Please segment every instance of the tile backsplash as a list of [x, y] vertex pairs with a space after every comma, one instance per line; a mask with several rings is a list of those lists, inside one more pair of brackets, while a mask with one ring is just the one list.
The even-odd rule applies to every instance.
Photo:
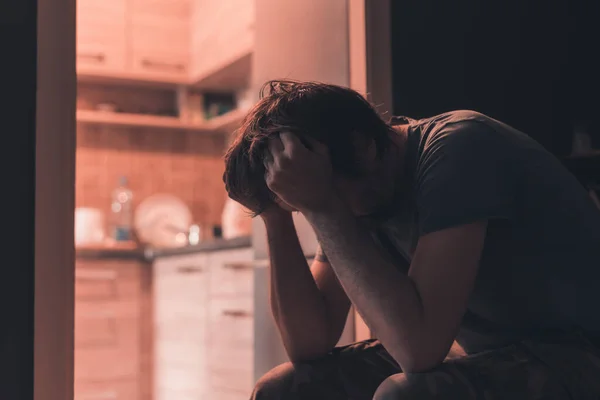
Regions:
[[[77, 129], [76, 179], [76, 206], [81, 207], [96, 207], [108, 213], [111, 192], [117, 185], [120, 176], [126, 176], [134, 195], [134, 206], [150, 195], [157, 193], [170, 193], [182, 199], [192, 211], [195, 223], [219, 225], [226, 196], [222, 180], [225, 137], [192, 132], [82, 124], [78, 122]], [[78, 109], [91, 109], [101, 101], [116, 103], [121, 109], [134, 110], [136, 101], [142, 105], [145, 112], [152, 112], [152, 106], [159, 112], [168, 107], [172, 97], [167, 91], [161, 96], [154, 93], [154, 99], [146, 93], [136, 96], [130, 90], [118, 88], [103, 88], [91, 85], [78, 87]]]

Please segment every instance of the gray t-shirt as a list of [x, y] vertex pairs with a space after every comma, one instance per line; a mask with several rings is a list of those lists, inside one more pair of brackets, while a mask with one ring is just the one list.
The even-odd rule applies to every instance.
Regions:
[[541, 335], [548, 331], [579, 331], [594, 337], [600, 336], [600, 213], [586, 191], [558, 160], [530, 137], [505, 124], [473, 111], [455, 111], [420, 120], [404, 119], [409, 126], [406, 168], [409, 173], [412, 205], [407, 219], [406, 209], [382, 225], [375, 233], [379, 243], [393, 256], [398, 258], [398, 266], [405, 268], [419, 236], [432, 232], [484, 219], [488, 220], [488, 229], [478, 274], [457, 339], [467, 352], [475, 352], [504, 345], [526, 337]]

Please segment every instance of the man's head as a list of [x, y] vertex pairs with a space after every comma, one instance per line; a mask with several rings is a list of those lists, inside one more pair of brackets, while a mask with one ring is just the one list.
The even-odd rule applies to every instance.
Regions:
[[385, 168], [384, 160], [392, 142], [393, 128], [383, 120], [369, 102], [357, 92], [347, 88], [315, 82], [272, 81], [265, 84], [261, 90], [259, 102], [254, 106], [245, 118], [225, 156], [226, 169], [223, 178], [229, 195], [258, 215], [278, 201], [266, 185], [264, 159], [269, 140], [285, 130], [294, 134], [309, 147], [303, 138], [308, 137], [324, 144], [328, 148], [334, 174], [334, 184], [341, 197], [358, 216], [373, 213], [390, 198], [392, 193], [389, 168]]

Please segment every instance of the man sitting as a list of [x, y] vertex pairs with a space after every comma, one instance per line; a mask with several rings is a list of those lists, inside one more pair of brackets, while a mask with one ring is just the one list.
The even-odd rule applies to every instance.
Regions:
[[[224, 179], [229, 196], [262, 217], [266, 225], [270, 254], [272, 311], [291, 362], [276, 368], [259, 381], [251, 398], [256, 399], [600, 399], [600, 212], [582, 187], [557, 159], [528, 136], [503, 123], [473, 111], [455, 111], [419, 120], [398, 117], [386, 123], [361, 95], [349, 89], [320, 83], [276, 81], [267, 84], [257, 105], [248, 114], [227, 153]], [[378, 339], [334, 349], [342, 332], [351, 303]], [[292, 222], [291, 211], [301, 212], [314, 228], [321, 247], [311, 267], [307, 265]], [[447, 357], [455, 339], [467, 354]]]

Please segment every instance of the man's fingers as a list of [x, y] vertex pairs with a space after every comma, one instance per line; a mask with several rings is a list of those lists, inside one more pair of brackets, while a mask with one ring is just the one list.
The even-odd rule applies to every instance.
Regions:
[[275, 135], [269, 139], [268, 144], [268, 152], [270, 152], [271, 156], [274, 157], [281, 153], [285, 150], [284, 145], [282, 142], [282, 139], [278, 136], [280, 135]]
[[322, 155], [328, 155], [328, 150], [327, 146], [317, 140], [307, 136], [303, 138], [311, 147], [311, 150], [316, 153]]
[[263, 160], [264, 167], [267, 168], [274, 163], [274, 159], [273, 156], [269, 150], [264, 151]]
[[290, 132], [281, 132], [280, 135], [281, 141], [283, 144], [286, 153], [289, 155], [298, 151], [306, 148], [302, 143], [298, 137], [294, 134]]

